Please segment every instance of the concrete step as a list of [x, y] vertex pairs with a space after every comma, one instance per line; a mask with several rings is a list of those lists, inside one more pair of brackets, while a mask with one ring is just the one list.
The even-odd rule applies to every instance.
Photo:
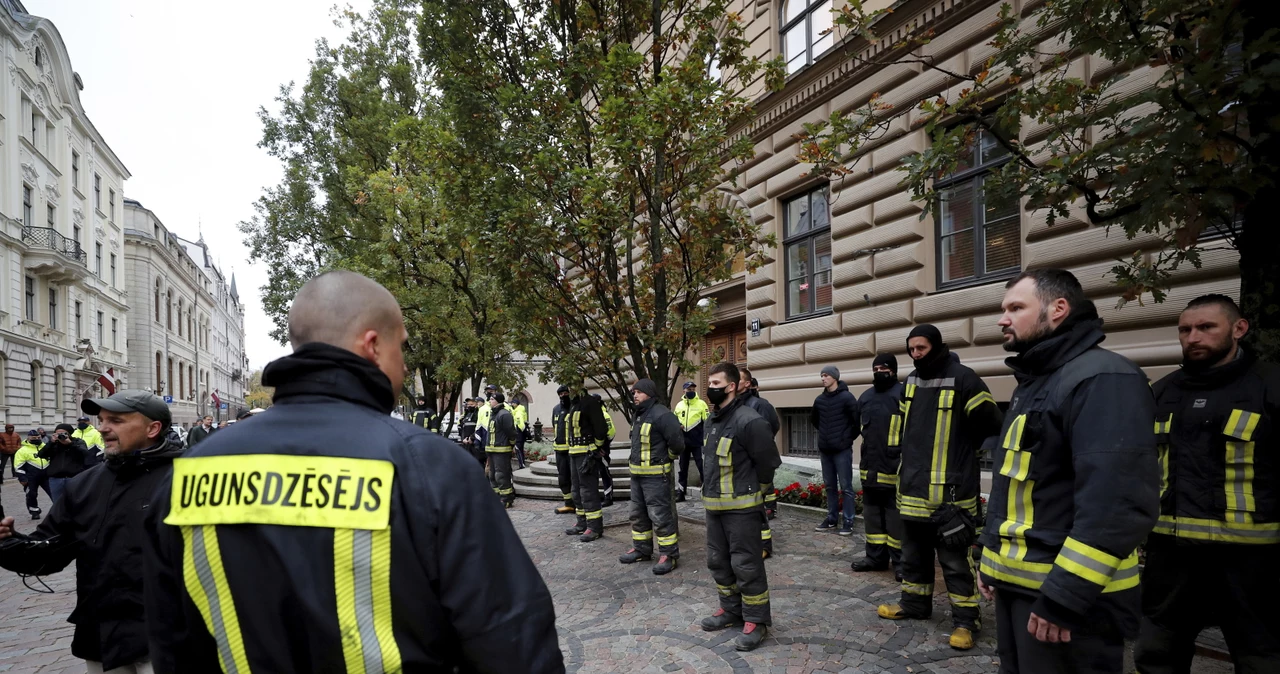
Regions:
[[[559, 500], [563, 499], [556, 477], [537, 474], [526, 468], [513, 471], [513, 486], [518, 496], [551, 500]], [[629, 478], [615, 478], [614, 485], [614, 500], [619, 501], [629, 499]]]
[[[615, 445], [610, 454], [610, 467], [616, 466], [627, 467], [629, 464], [629, 448], [620, 448]], [[548, 463], [554, 465], [556, 461], [556, 456], [554, 452], [546, 458]]]
[[[532, 464], [530, 467], [536, 475], [558, 476], [558, 468], [554, 463], [547, 461], [540, 461]], [[610, 474], [616, 478], [622, 477], [625, 478], [630, 476], [629, 467], [625, 464], [620, 466], [612, 464], [610, 466]]]

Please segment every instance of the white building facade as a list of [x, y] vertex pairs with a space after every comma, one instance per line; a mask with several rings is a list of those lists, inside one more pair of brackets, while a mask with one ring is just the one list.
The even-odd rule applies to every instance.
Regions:
[[194, 242], [178, 238], [203, 274], [213, 301], [208, 317], [208, 359], [211, 364], [210, 377], [210, 402], [215, 395], [220, 403], [209, 407], [216, 420], [234, 419], [240, 412], [248, 409], [245, 403], [249, 381], [248, 358], [245, 349], [244, 325], [245, 307], [240, 301], [234, 273], [228, 278], [215, 263], [213, 256], [202, 238]]
[[81, 398], [101, 394], [104, 373], [119, 386], [128, 384], [127, 331], [128, 298], [124, 269], [123, 190], [130, 173], [89, 120], [78, 96], [84, 82], [72, 69], [65, 45], [51, 21], [29, 15], [19, 0], [0, 0], [0, 37], [8, 76], [0, 78], [0, 418], [21, 428], [52, 425], [78, 417]]

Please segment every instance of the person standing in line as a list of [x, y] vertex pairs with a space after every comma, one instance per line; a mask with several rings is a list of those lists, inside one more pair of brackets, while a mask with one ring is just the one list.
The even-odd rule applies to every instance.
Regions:
[[600, 539], [604, 534], [603, 516], [599, 488], [598, 459], [593, 455], [598, 447], [598, 438], [603, 439], [607, 431], [599, 401], [587, 393], [583, 385], [578, 384], [571, 406], [570, 419], [568, 424], [574, 500], [577, 516], [576, 525], [565, 530], [565, 534], [579, 536], [582, 542], [590, 542]]
[[1280, 367], [1261, 360], [1241, 342], [1251, 328], [1232, 298], [1214, 293], [1191, 300], [1178, 319], [1178, 334], [1183, 353], [1183, 367], [1153, 385], [1156, 402], [1155, 427], [1161, 476], [1160, 512], [1155, 528], [1146, 541], [1146, 562], [1142, 578], [1142, 621], [1133, 656], [1140, 674], [1171, 674], [1190, 671], [1197, 634], [1206, 626], [1219, 625], [1238, 673], [1280, 672], [1280, 573], [1280, 446], [1276, 426], [1280, 417]]
[[688, 488], [689, 462], [692, 457], [701, 477], [703, 473], [702, 453], [701, 448], [703, 444], [704, 424], [710, 413], [707, 404], [697, 396], [696, 384], [687, 381], [683, 386], [683, 398], [678, 402], [673, 411], [681, 423], [684, 434], [684, 450], [679, 458], [678, 473], [678, 483], [676, 493], [676, 502], [684, 502]]
[[526, 463], [524, 450], [528, 423], [528, 414], [527, 407], [521, 399], [516, 398], [511, 405], [510, 410], [512, 414], [515, 429], [514, 448], [519, 467], [522, 469], [526, 467]]
[[189, 431], [186, 442], [188, 448], [193, 447], [201, 441], [208, 437], [213, 430], [213, 421], [212, 416], [206, 415], [201, 419], [201, 423]]
[[897, 358], [891, 354], [878, 354], [873, 361], [873, 386], [862, 393], [859, 399], [862, 441], [859, 468], [864, 494], [864, 518], [867, 544], [865, 558], [850, 563], [854, 572], [881, 571], [892, 567], [897, 581], [901, 582], [902, 523], [897, 509], [896, 498], [901, 452], [898, 442], [902, 421], [899, 406], [903, 388], [897, 377]]
[[0, 435], [0, 482], [3, 482], [3, 469], [6, 462], [10, 464], [11, 477], [17, 479], [16, 464], [14, 461], [14, 457], [23, 444], [23, 439], [21, 435], [15, 431], [15, 426], [12, 424], [5, 424], [4, 433]]
[[[744, 404], [756, 411], [769, 425], [775, 439], [780, 428], [780, 419], [773, 405], [760, 396], [749, 369], [745, 367], [739, 367], [740, 389]], [[775, 516], [776, 504], [776, 493], [773, 483], [761, 486], [764, 497], [764, 517], [761, 522], [762, 554], [765, 559], [773, 556], [773, 543], [772, 530], [768, 520]]]
[[477, 414], [477, 428], [482, 430], [479, 446], [479, 449], [483, 452], [488, 444], [493, 439], [489, 437], [490, 429], [490, 422], [492, 411], [491, 402], [497, 391], [496, 385], [490, 384], [485, 387], [485, 395], [483, 400], [479, 401], [480, 403]]
[[1098, 346], [1105, 338], [1097, 311], [1072, 273], [1059, 269], [1038, 269], [1022, 273], [1007, 283], [999, 322], [1006, 350], [1016, 354], [1006, 360], [1018, 379], [1000, 432], [988, 514], [981, 538], [980, 592], [995, 604], [1001, 670], [1013, 674], [1120, 674], [1124, 669], [1124, 639], [1137, 634], [1139, 601], [1138, 546], [1157, 521], [1160, 480], [1154, 431], [1155, 401], [1145, 373], [1132, 361]]
[[714, 407], [703, 449], [706, 471], [702, 488], [702, 501], [706, 510], [707, 562], [720, 596], [719, 609], [700, 622], [703, 630], [714, 631], [742, 625], [742, 632], [735, 640], [735, 649], [742, 651], [755, 650], [766, 638], [771, 619], [771, 606], [760, 531], [763, 509], [762, 485], [772, 483], [774, 472], [781, 462], [769, 425], [737, 395], [741, 377], [735, 364], [721, 362], [711, 368], [708, 380], [708, 398]]
[[596, 468], [598, 472], [600, 483], [602, 508], [610, 508], [614, 503], [614, 482], [611, 470], [611, 447], [616, 434], [616, 430], [610, 413], [604, 409], [602, 397], [598, 394], [591, 394], [598, 405], [606, 428], [604, 440], [597, 440], [596, 449], [593, 454], [596, 460]]
[[426, 397], [420, 396], [416, 400], [416, 408], [412, 415], [412, 423], [416, 426], [426, 429], [430, 432], [440, 433], [440, 419]]
[[555, 508], [556, 514], [572, 514], [576, 512], [573, 489], [572, 468], [572, 461], [570, 457], [570, 448], [568, 426], [571, 408], [570, 392], [568, 386], [560, 385], [557, 390], [559, 402], [552, 410], [552, 424], [554, 431], [553, 442], [559, 486], [564, 504]]
[[858, 402], [841, 379], [839, 371], [833, 364], [821, 368], [820, 375], [823, 391], [816, 398], [810, 413], [812, 427], [817, 430], [820, 458], [826, 490], [828, 515], [825, 520], [816, 527], [815, 531], [828, 531], [839, 527], [838, 534], [844, 536], [851, 535], [856, 511], [852, 481], [852, 445], [859, 435], [860, 416]]
[[505, 405], [505, 395], [497, 392], [489, 401], [491, 411], [488, 436], [489, 441], [485, 448], [489, 466], [490, 483], [493, 490], [500, 498], [506, 509], [514, 506], [515, 494], [512, 482], [512, 454], [516, 432], [512, 415]]
[[907, 379], [900, 408], [903, 415], [897, 509], [903, 522], [901, 603], [880, 605], [876, 611], [882, 619], [927, 619], [932, 614], [935, 572], [934, 556], [941, 565], [952, 610], [953, 631], [948, 641], [951, 647], [962, 651], [973, 648], [975, 632], [980, 628], [979, 596], [971, 548], [981, 521], [978, 453], [986, 442], [1001, 431], [1002, 414], [985, 383], [948, 348], [936, 326], [921, 323], [909, 332], [907, 345], [916, 367]]
[[49, 461], [47, 472], [51, 499], [55, 502], [61, 497], [67, 481], [85, 470], [89, 451], [82, 440], [71, 437], [74, 429], [69, 423], [57, 424], [52, 440], [39, 451], [38, 456]]
[[639, 379], [633, 387], [633, 398], [636, 404], [636, 412], [631, 432], [631, 452], [629, 456], [632, 547], [618, 559], [624, 565], [652, 559], [654, 552], [654, 539], [656, 535], [659, 558], [652, 568], [654, 575], [663, 575], [675, 569], [679, 558], [678, 535], [678, 521], [674, 499], [673, 463], [683, 448], [683, 432], [679, 422], [669, 409], [657, 401], [658, 388], [651, 379]]
[[14, 461], [17, 467], [18, 480], [25, 491], [27, 508], [32, 520], [40, 520], [43, 513], [38, 500], [38, 492], [43, 489], [51, 502], [55, 500], [49, 483], [48, 460], [41, 457], [40, 453], [44, 446], [37, 430], [33, 429], [28, 432], [27, 440], [15, 455]]

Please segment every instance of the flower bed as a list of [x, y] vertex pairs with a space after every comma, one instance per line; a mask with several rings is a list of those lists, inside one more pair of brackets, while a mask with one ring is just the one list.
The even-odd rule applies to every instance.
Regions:
[[545, 460], [554, 450], [553, 445], [550, 443], [526, 443], [525, 452], [526, 462], [530, 463]]
[[[780, 502], [812, 507], [827, 508], [826, 488], [824, 483], [809, 482], [805, 485], [796, 482], [775, 491]], [[858, 491], [855, 495], [855, 513], [862, 513], [864, 491]]]

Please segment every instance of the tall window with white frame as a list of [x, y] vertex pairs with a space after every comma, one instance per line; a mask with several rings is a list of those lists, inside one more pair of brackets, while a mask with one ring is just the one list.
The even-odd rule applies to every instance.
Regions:
[[100, 280], [102, 277], [102, 244], [99, 242], [95, 242], [95, 272]]
[[786, 315], [788, 320], [828, 312], [832, 305], [832, 253], [828, 196], [828, 189], [824, 186], [784, 202], [784, 253], [787, 284]]
[[72, 153], [72, 187], [77, 190], [81, 189], [80, 182], [80, 156], [78, 152], [73, 150]]
[[94, 177], [94, 201], [95, 209], [101, 211], [101, 176], [95, 172]]
[[114, 189], [109, 189], [108, 212], [108, 216], [109, 220], [114, 221], [115, 212], [116, 194]]
[[781, 11], [780, 32], [787, 73], [791, 74], [816, 61], [820, 56], [834, 45], [835, 38], [833, 27], [832, 0], [784, 0]]
[[30, 276], [25, 276], [25, 302], [24, 311], [25, 320], [34, 322], [36, 315], [36, 286], [35, 279]]
[[51, 285], [48, 290], [49, 301], [48, 326], [51, 329], [56, 329], [59, 327], [58, 322], [58, 289]]
[[1018, 199], [997, 195], [995, 189], [986, 189], [986, 182], [991, 174], [1010, 160], [1010, 155], [998, 139], [981, 128], [974, 133], [971, 150], [955, 171], [935, 183], [939, 201], [937, 211], [938, 287], [944, 289], [997, 280], [1015, 275], [1021, 269], [1021, 222]]
[[75, 301], [74, 306], [76, 338], [78, 340], [84, 338], [83, 331], [83, 325], [82, 321], [83, 317], [82, 312], [82, 302], [78, 301]]
[[30, 366], [30, 403], [33, 408], [40, 408], [42, 403], [40, 402], [42, 383], [41, 368], [38, 362], [33, 361]]
[[110, 283], [111, 287], [116, 287], [117, 279], [117, 258], [116, 254], [112, 253], [109, 258], [110, 266]]
[[33, 200], [33, 192], [32, 188], [24, 184], [22, 189], [23, 203], [23, 223], [24, 227], [30, 227], [34, 226]]
[[47, 224], [49, 228], [56, 231], [57, 229], [56, 207], [52, 205], [47, 205]]
[[118, 318], [111, 318], [111, 333], [112, 339], [111, 341], [112, 349], [118, 351]]
[[105, 347], [104, 334], [104, 312], [98, 310], [97, 315], [97, 342], [100, 347]]

